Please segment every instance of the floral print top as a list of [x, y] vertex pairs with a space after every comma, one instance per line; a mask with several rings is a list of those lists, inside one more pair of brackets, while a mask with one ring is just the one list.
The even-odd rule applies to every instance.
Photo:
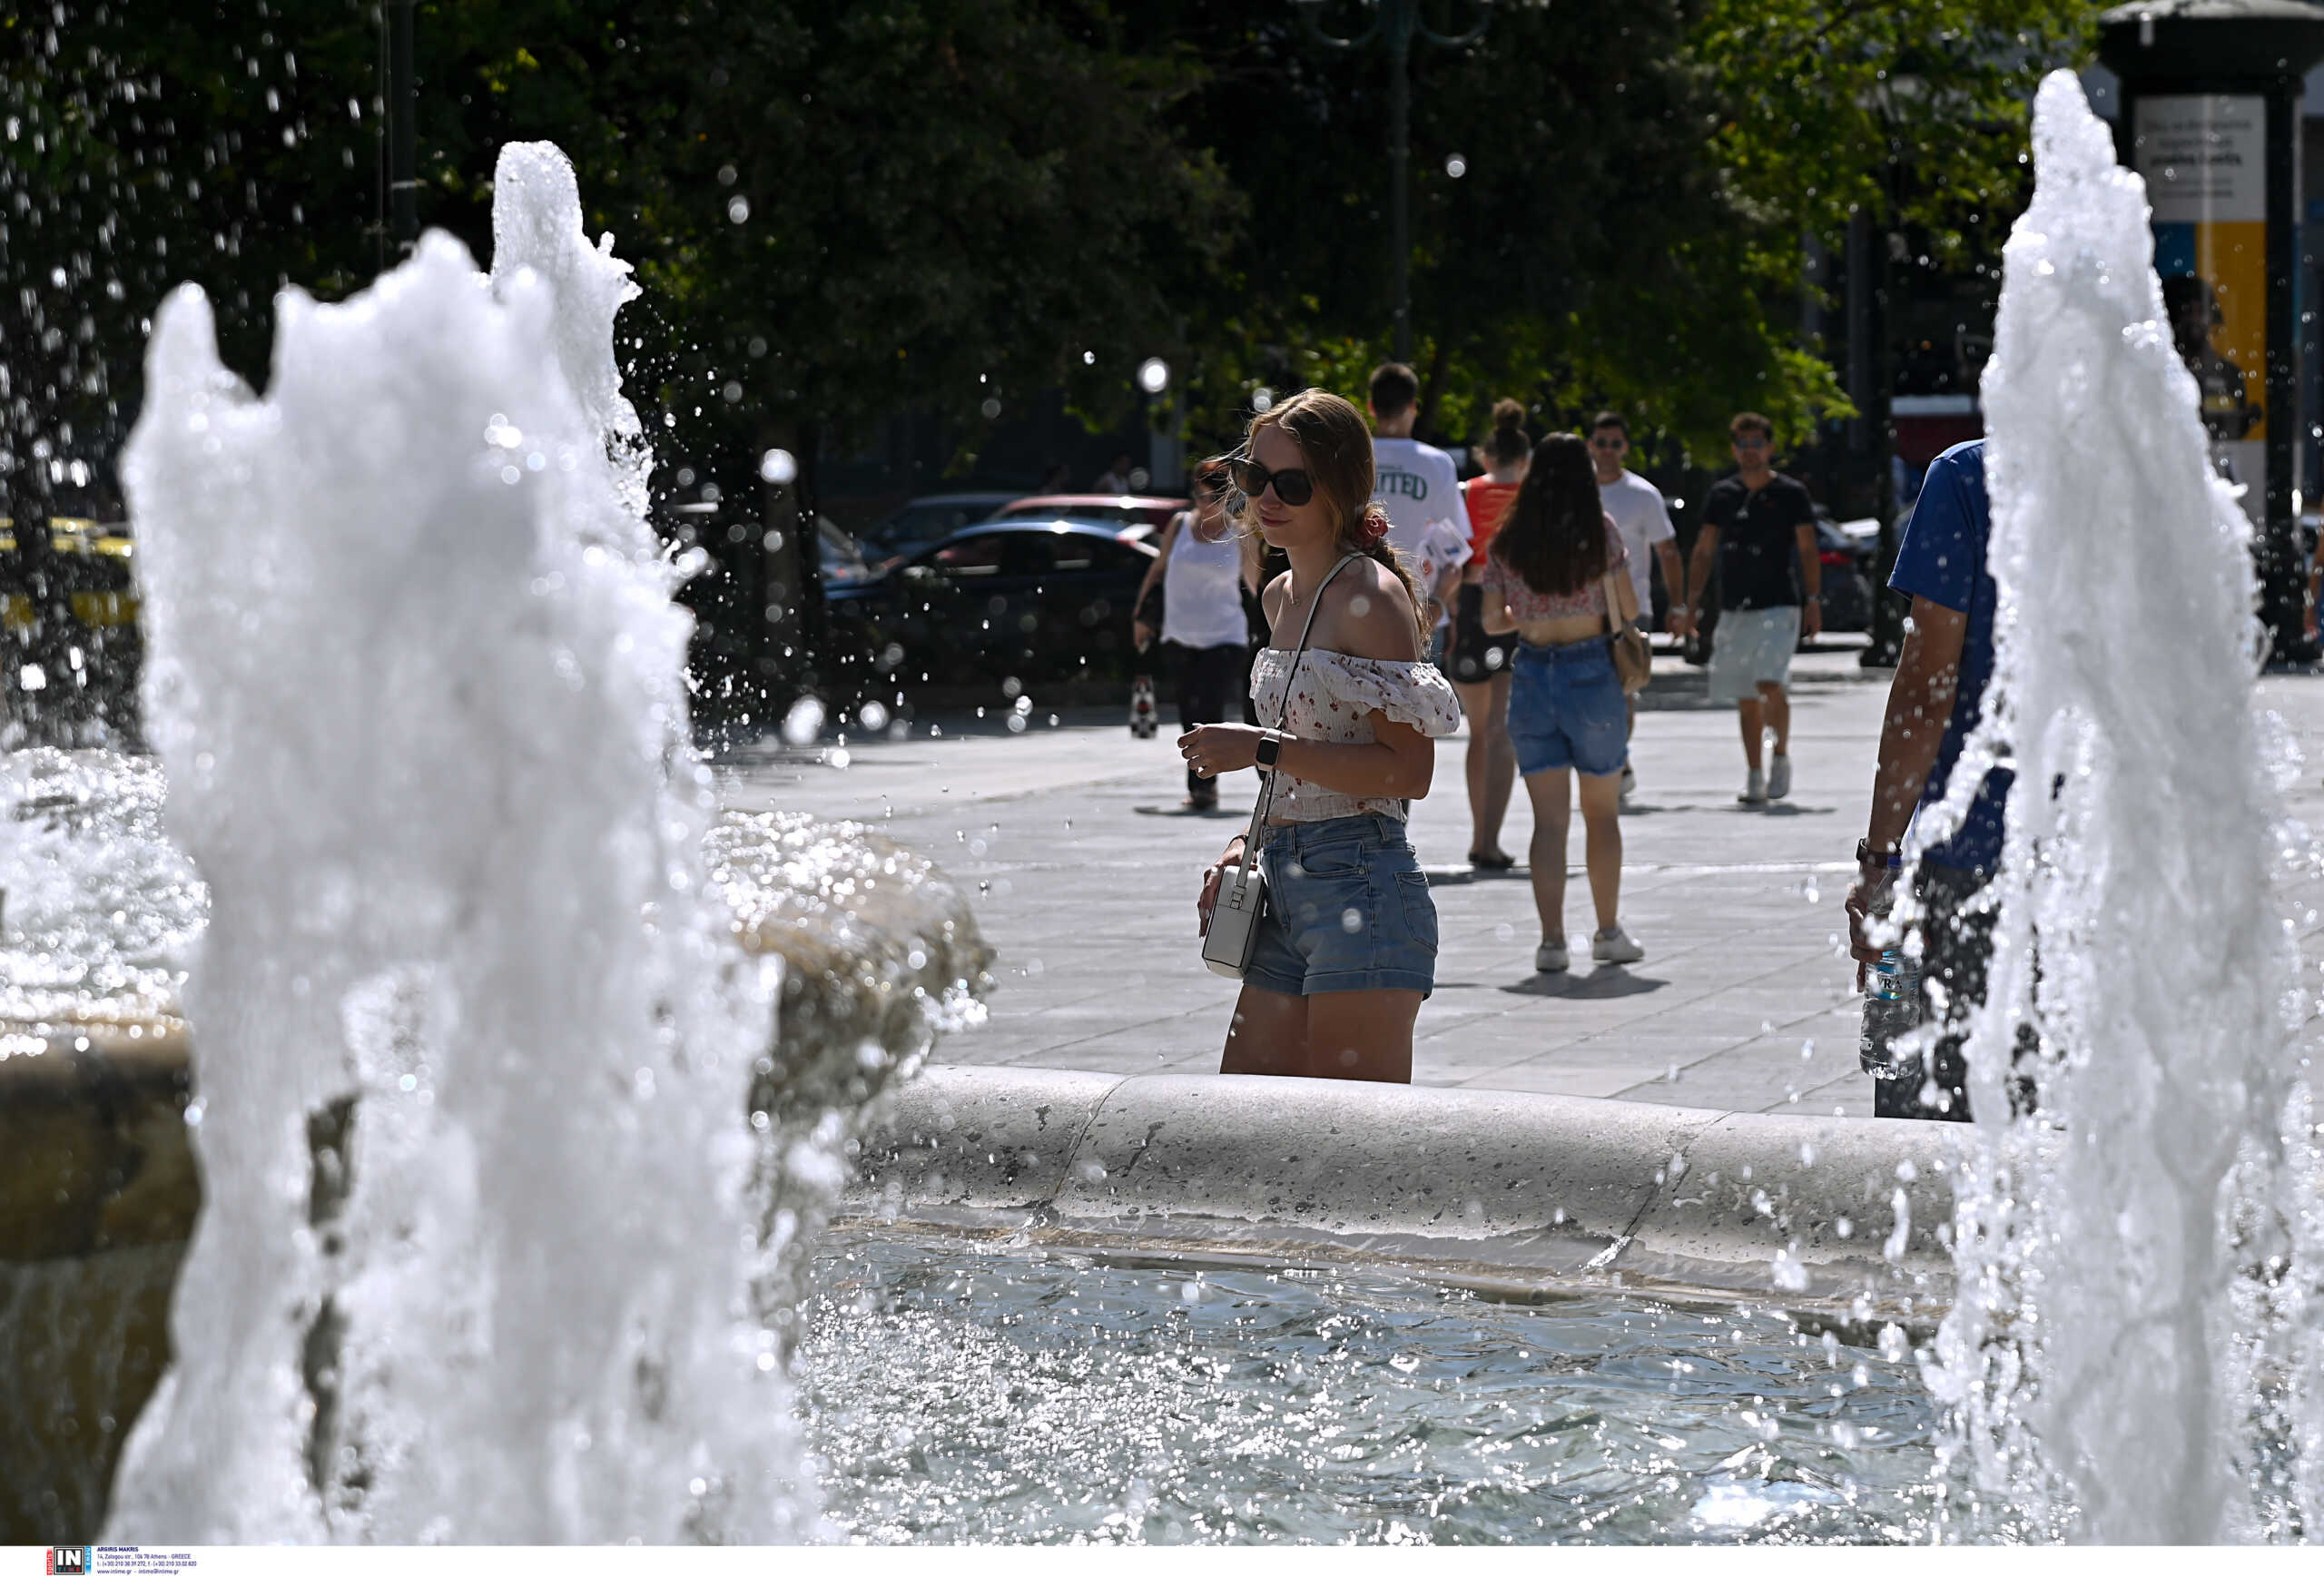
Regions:
[[[1434, 664], [1364, 658], [1311, 648], [1299, 657], [1295, 683], [1285, 708], [1285, 691], [1296, 653], [1269, 646], [1257, 652], [1252, 671], [1252, 695], [1256, 714], [1264, 724], [1280, 727], [1295, 737], [1334, 743], [1371, 743], [1377, 737], [1370, 715], [1375, 712], [1433, 738], [1453, 733], [1462, 721], [1458, 700], [1449, 682]], [[1269, 811], [1269, 823], [1312, 822], [1376, 813], [1403, 820], [1408, 811], [1402, 799], [1358, 799], [1283, 773]]]

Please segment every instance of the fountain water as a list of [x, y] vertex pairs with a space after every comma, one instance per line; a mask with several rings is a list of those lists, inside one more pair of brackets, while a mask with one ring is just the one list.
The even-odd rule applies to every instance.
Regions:
[[[2035, 197], [2009, 240], [1994, 356], [1984, 375], [1994, 574], [2000, 591], [1994, 683], [1947, 811], [1957, 817], [1985, 764], [2014, 763], [1990, 991], [1969, 1045], [1978, 1139], [1954, 1223], [1959, 1292], [1928, 1372], [1984, 1493], [2014, 1501], [2060, 1533], [2106, 1542], [2203, 1542], [2324, 1528], [2324, 1334], [2317, 1330], [2324, 1238], [2312, 1123], [2294, 1041], [2297, 960], [2276, 882], [2299, 853], [2271, 774], [2297, 763], [2252, 713], [2257, 633], [2248, 519], [2208, 462], [2192, 381], [2174, 351], [2155, 276], [2143, 182], [2115, 164], [2111, 137], [2065, 72], [2041, 87], [2034, 124]], [[2012, 1117], [2012, 1083], [2030, 1071], [2040, 1109]], [[2039, 1035], [2038, 1056], [2014, 1066], [2021, 1025]]]
[[168, 822], [209, 882], [212, 907], [184, 998], [204, 1055], [193, 1109], [206, 1200], [172, 1313], [177, 1363], [126, 1446], [109, 1538], [529, 1542], [768, 1539], [812, 1530], [779, 1344], [745, 1290], [763, 1265], [744, 1192], [753, 1151], [741, 1096], [770, 1037], [778, 967], [739, 950], [702, 860], [710, 779], [684, 744], [687, 623], [642, 516], [644, 450], [610, 351], [627, 267], [584, 241], [572, 170], [545, 143], [502, 157], [489, 283], [455, 241], [431, 233], [410, 261], [342, 305], [282, 295], [271, 389], [258, 399], [221, 368], [202, 294], [185, 287], [159, 313], [127, 475], [143, 556], [152, 738], [172, 781]]

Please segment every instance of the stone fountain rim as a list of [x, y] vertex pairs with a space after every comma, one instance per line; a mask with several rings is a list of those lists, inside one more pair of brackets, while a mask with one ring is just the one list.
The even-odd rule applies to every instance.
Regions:
[[[1619, 1288], [1656, 1296], [1777, 1304], [1831, 1323], [1845, 1310], [1924, 1329], [1951, 1299], [1952, 1178], [1974, 1138], [1960, 1124], [1728, 1112], [1536, 1092], [956, 1065], [928, 1068], [868, 1129], [835, 1226], [1193, 1263], [1378, 1264], [1511, 1297]], [[1897, 1240], [1893, 1201], [1903, 1193], [1911, 1224]]]

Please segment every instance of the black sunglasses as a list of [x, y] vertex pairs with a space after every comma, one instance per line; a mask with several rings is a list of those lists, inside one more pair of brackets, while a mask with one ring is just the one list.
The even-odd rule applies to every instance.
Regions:
[[1272, 484], [1279, 500], [1287, 507], [1297, 508], [1307, 504], [1314, 496], [1314, 485], [1310, 473], [1302, 468], [1271, 471], [1253, 459], [1230, 460], [1230, 469], [1236, 486], [1249, 498], [1256, 501]]

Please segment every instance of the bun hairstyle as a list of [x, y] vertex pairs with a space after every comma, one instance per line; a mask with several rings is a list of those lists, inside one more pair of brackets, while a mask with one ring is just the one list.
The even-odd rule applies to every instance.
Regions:
[[1511, 465], [1524, 458], [1531, 447], [1524, 429], [1526, 411], [1523, 406], [1515, 399], [1504, 399], [1496, 402], [1492, 410], [1493, 429], [1479, 451], [1488, 467]]
[[[1389, 522], [1384, 509], [1373, 498], [1375, 478], [1372, 430], [1362, 414], [1347, 400], [1324, 389], [1309, 388], [1254, 416], [1246, 433], [1244, 453], [1250, 453], [1259, 432], [1270, 427], [1279, 428], [1299, 446], [1304, 465], [1314, 483], [1317, 501], [1326, 505], [1335, 524], [1334, 545], [1340, 553], [1362, 553], [1393, 573], [1406, 589], [1417, 623], [1423, 616], [1423, 598], [1396, 551], [1385, 541]], [[1247, 498], [1241, 498], [1237, 513], [1244, 530], [1256, 537], [1257, 517]]]
[[1533, 451], [1531, 468], [1492, 540], [1488, 554], [1506, 564], [1536, 593], [1571, 596], [1607, 572], [1609, 556], [1603, 508], [1593, 466], [1583, 440], [1571, 432], [1550, 435]]

